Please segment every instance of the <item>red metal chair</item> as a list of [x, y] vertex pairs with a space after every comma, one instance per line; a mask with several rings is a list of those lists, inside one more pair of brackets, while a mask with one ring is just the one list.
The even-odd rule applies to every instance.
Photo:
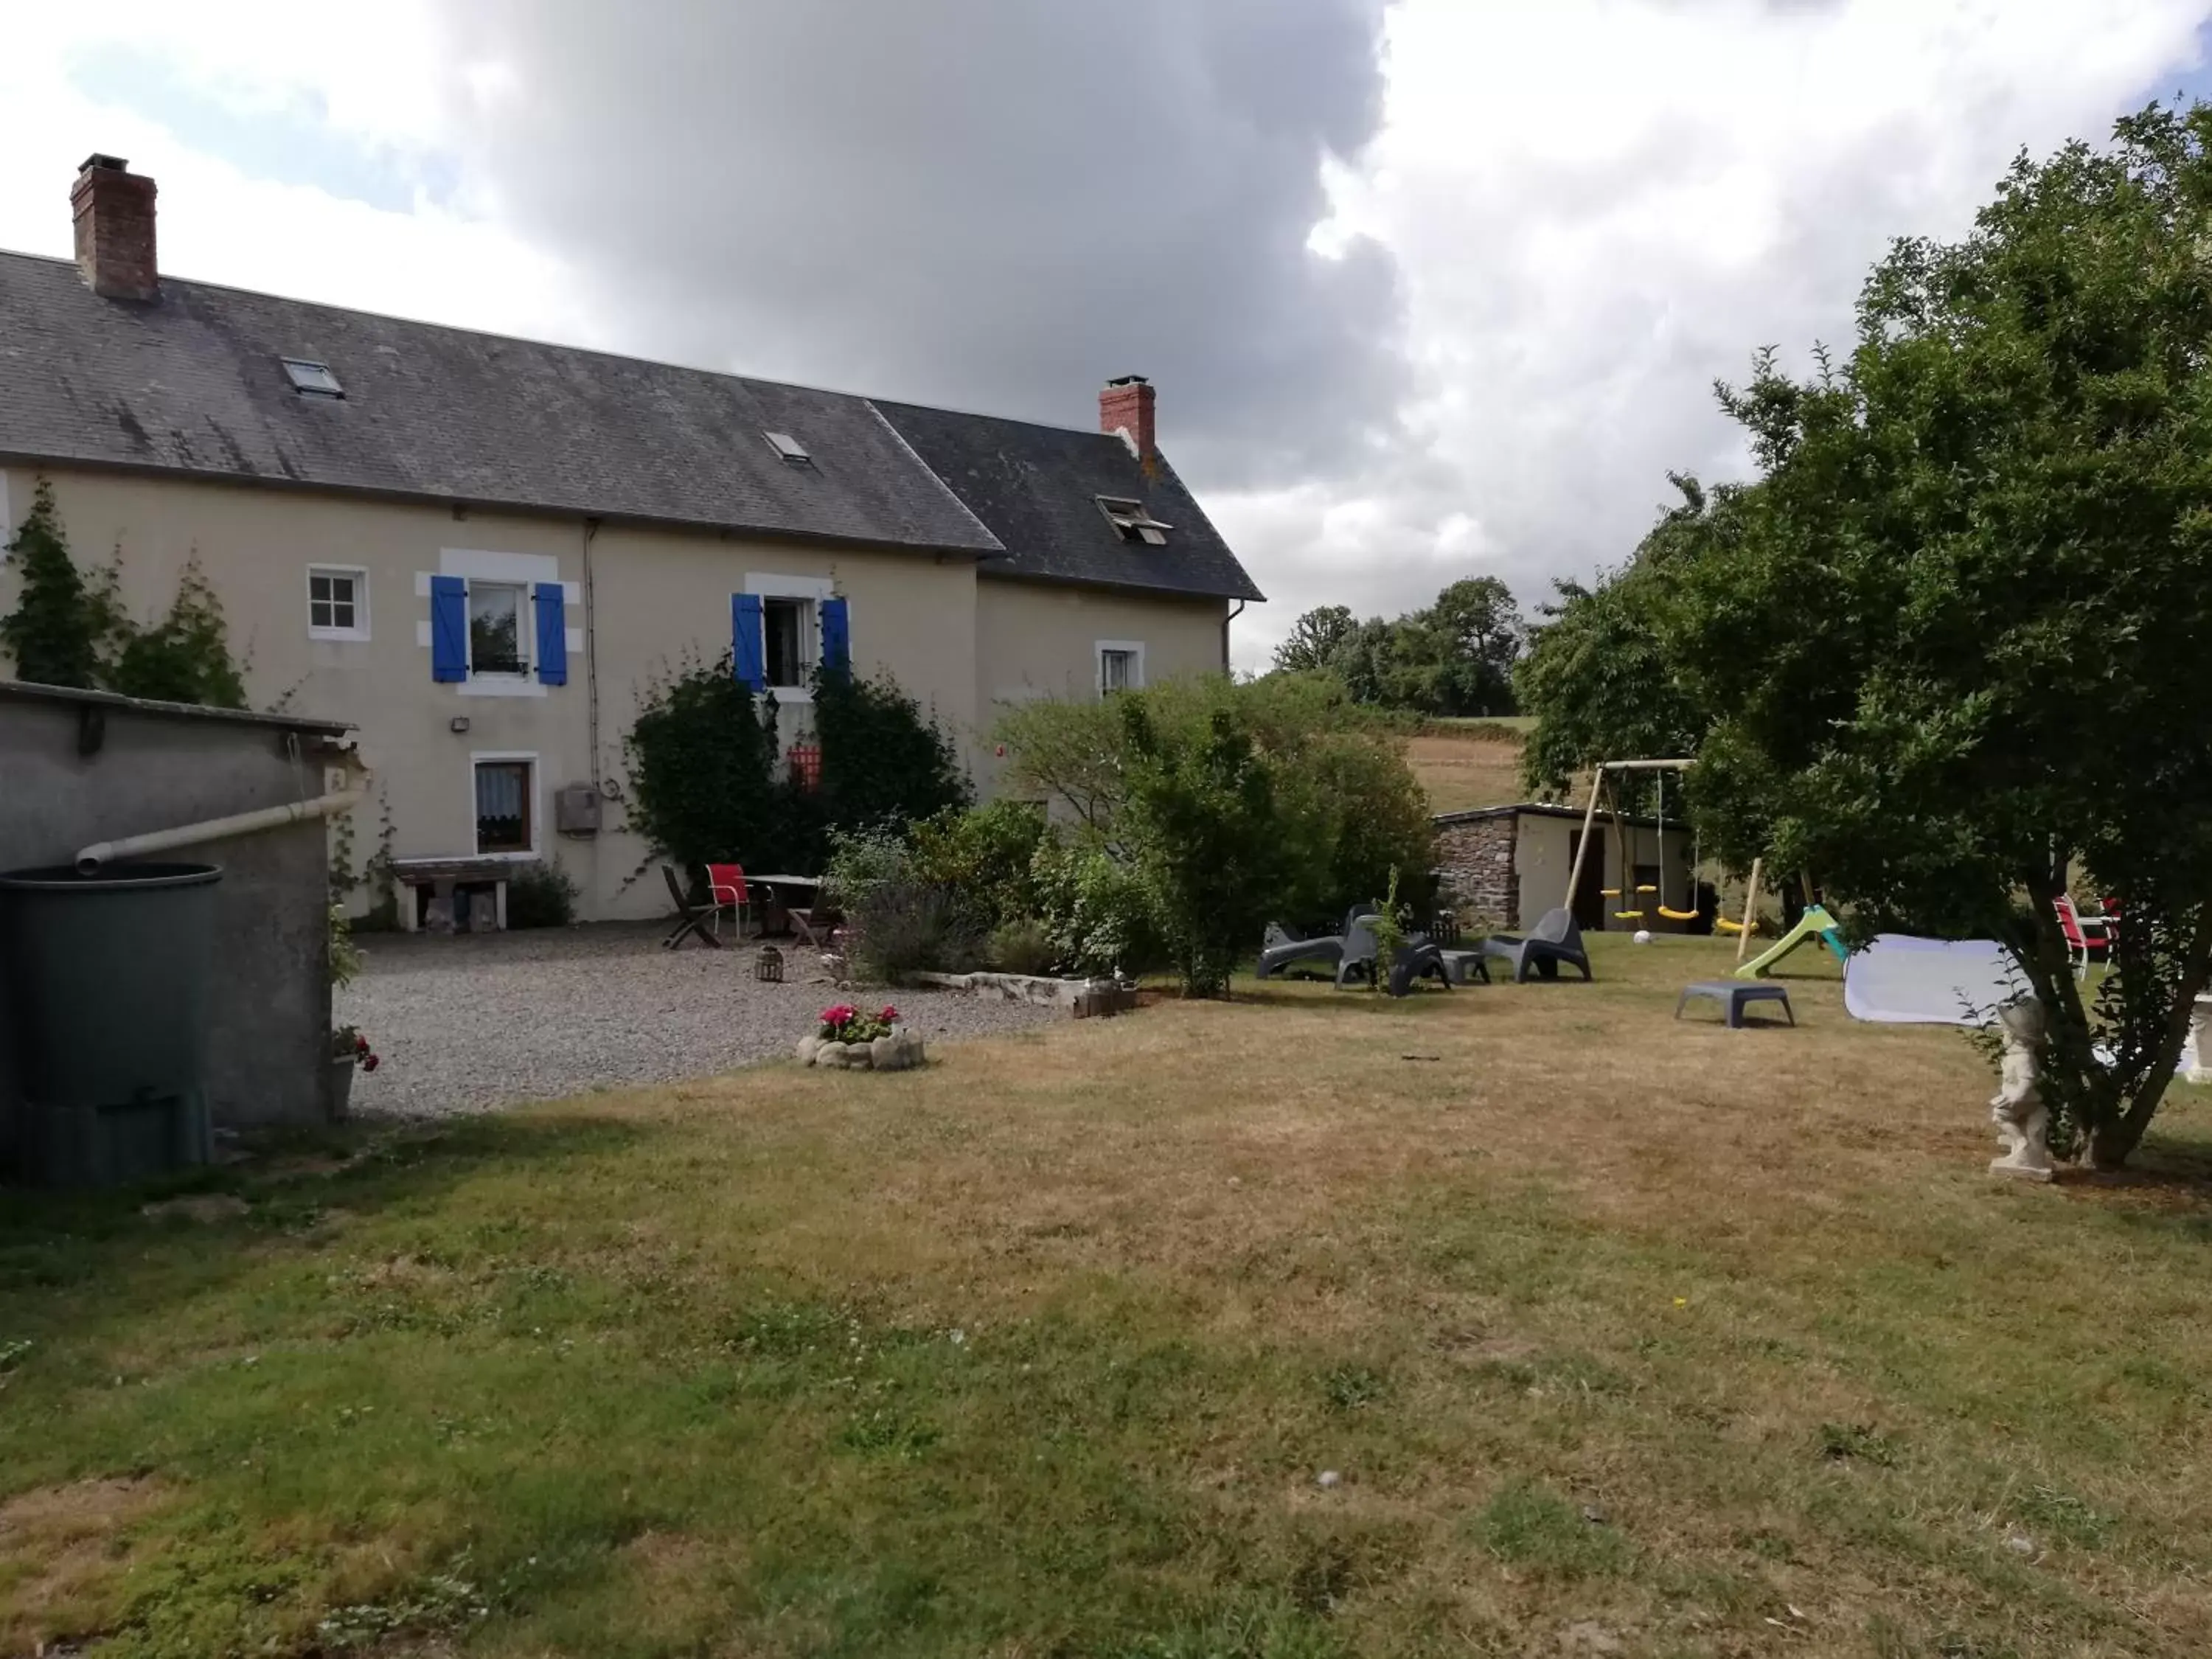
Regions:
[[2061, 895], [2054, 903], [2077, 980], [2085, 978], [2094, 952], [2101, 952], [2109, 959], [2113, 929], [2118, 921], [2108, 914], [2087, 917], [2080, 913], [2070, 896]]
[[741, 866], [733, 863], [709, 863], [705, 866], [709, 901], [715, 908], [716, 914], [725, 908], [731, 911], [738, 938], [743, 936], [749, 896], [744, 874]]

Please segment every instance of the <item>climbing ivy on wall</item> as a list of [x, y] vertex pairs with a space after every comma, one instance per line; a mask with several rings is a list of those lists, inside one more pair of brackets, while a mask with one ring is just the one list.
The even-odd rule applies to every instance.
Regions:
[[13, 658], [15, 678], [40, 684], [115, 691], [125, 696], [228, 708], [246, 707], [243, 674], [230, 653], [221, 601], [194, 556], [186, 563], [169, 610], [159, 622], [144, 627], [132, 622], [120, 602], [120, 556], [88, 581], [73, 563], [49, 481], [39, 480], [32, 508], [8, 544], [20, 565], [21, 587], [15, 609], [0, 618], [0, 642]]
[[0, 619], [0, 643], [12, 655], [15, 677], [27, 682], [92, 690], [100, 684], [101, 648], [112, 625], [113, 617], [104, 614], [99, 595], [87, 586], [70, 558], [49, 482], [40, 479], [31, 510], [8, 544], [9, 553], [19, 566], [21, 586], [16, 608]]

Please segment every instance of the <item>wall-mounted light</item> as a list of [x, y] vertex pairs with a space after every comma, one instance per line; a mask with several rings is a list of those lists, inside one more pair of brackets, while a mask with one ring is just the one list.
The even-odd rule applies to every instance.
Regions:
[[449, 731], [457, 734], [467, 733], [471, 728], [470, 716], [458, 715], [451, 718], [449, 721]]

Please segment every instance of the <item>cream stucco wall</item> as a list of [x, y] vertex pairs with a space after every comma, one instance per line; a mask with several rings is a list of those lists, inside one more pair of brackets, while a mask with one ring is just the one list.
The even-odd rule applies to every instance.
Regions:
[[[48, 469], [74, 557], [87, 569], [120, 550], [123, 599], [135, 616], [152, 619], [167, 609], [186, 562], [195, 555], [222, 599], [253, 706], [352, 720], [394, 825], [394, 852], [400, 859], [466, 856], [474, 853], [473, 758], [488, 755], [532, 757], [538, 855], [557, 860], [579, 884], [586, 917], [652, 916], [666, 908], [660, 882], [635, 878], [647, 854], [611, 799], [598, 837], [562, 837], [554, 831], [553, 791], [595, 779], [621, 789], [623, 740], [646, 682], [693, 653], [712, 659], [729, 648], [730, 594], [783, 578], [830, 582], [849, 600], [854, 663], [863, 673], [884, 669], [967, 740], [975, 729], [978, 611], [974, 562], [957, 556], [830, 550], [697, 532], [608, 526], [589, 540], [591, 649], [586, 643], [586, 529], [580, 520], [447, 509], [250, 487]], [[430, 574], [467, 574], [472, 567], [567, 585], [570, 676], [566, 686], [509, 685], [514, 695], [484, 695], [483, 684], [434, 683], [427, 638]], [[307, 570], [320, 563], [366, 572], [370, 637], [359, 642], [312, 640], [307, 625]], [[0, 470], [0, 496], [10, 529], [29, 507], [34, 477], [26, 469]], [[374, 851], [380, 820], [375, 805], [357, 813], [356, 862]], [[0, 611], [14, 604], [15, 572], [0, 565]], [[805, 711], [785, 709], [787, 738], [807, 727]], [[597, 681], [599, 752], [592, 753], [593, 680]]]
[[1225, 600], [1212, 598], [1155, 597], [994, 578], [986, 562], [977, 586], [977, 695], [987, 719], [990, 705], [1051, 696], [1087, 698], [1097, 696], [1097, 647], [1102, 641], [1142, 646], [1145, 681], [1152, 683], [1184, 674], [1224, 672]]

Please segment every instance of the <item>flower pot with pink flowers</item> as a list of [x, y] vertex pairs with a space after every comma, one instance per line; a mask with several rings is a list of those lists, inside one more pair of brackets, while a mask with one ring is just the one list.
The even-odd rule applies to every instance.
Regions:
[[903, 1024], [896, 1007], [886, 1006], [871, 1013], [850, 1004], [840, 1004], [822, 1011], [816, 1030], [799, 1040], [795, 1054], [800, 1064], [835, 1068], [899, 1071], [922, 1065], [925, 1056], [923, 1039]]

